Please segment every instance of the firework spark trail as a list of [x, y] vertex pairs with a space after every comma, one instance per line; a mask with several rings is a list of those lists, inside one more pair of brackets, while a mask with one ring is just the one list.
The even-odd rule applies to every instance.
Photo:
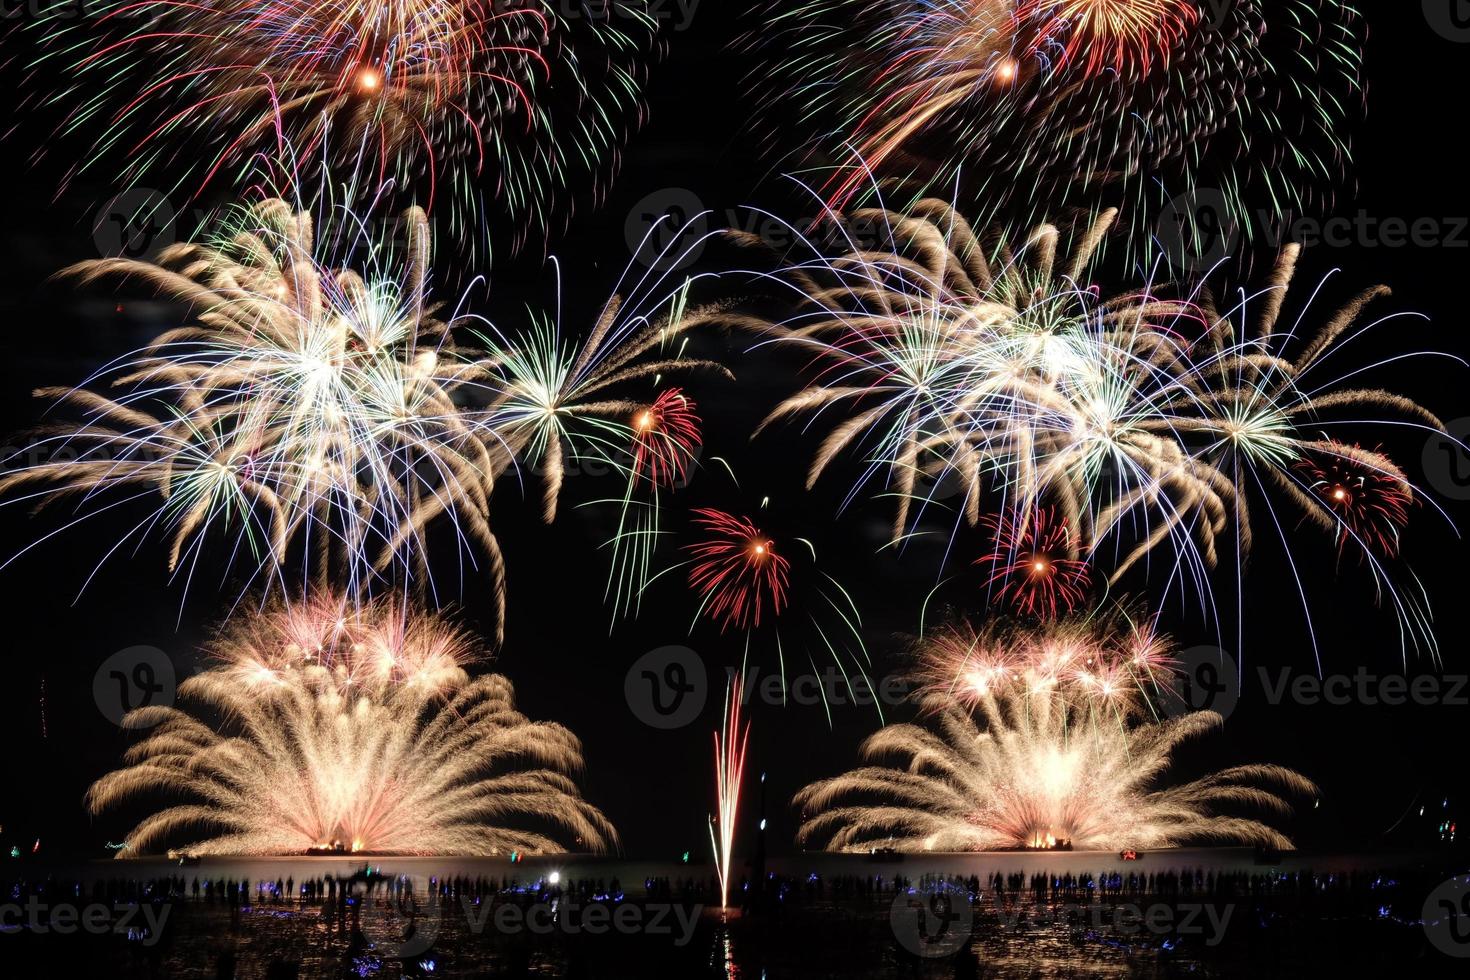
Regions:
[[57, 426], [37, 447], [47, 458], [69, 449], [75, 456], [20, 468], [0, 480], [0, 491], [22, 491], [42, 504], [77, 499], [85, 520], [114, 491], [156, 492], [164, 502], [126, 536], [163, 532], [169, 541], [169, 569], [193, 571], [210, 530], [238, 529], [235, 553], [257, 563], [256, 575], [274, 576], [293, 540], [301, 542], [312, 577], [325, 582], [334, 565], [350, 587], [360, 590], [398, 563], [421, 590], [429, 586], [422, 537], [431, 521], [446, 515], [459, 539], [483, 549], [494, 594], [503, 611], [503, 579], [499, 548], [488, 522], [489, 495], [495, 478], [510, 462], [498, 436], [460, 409], [457, 398], [491, 391], [492, 365], [476, 352], [459, 347], [428, 295], [429, 225], [421, 209], [405, 213], [406, 247], [400, 256], [369, 239], [365, 274], [326, 266], [315, 253], [314, 218], [275, 198], [238, 211], [214, 244], [180, 244], [167, 248], [155, 262], [111, 258], [83, 263], [67, 271], [85, 282], [109, 277], [142, 284], [187, 308], [192, 320], [109, 367], [91, 381], [106, 379], [127, 393], [111, 399], [85, 388], [40, 390], [83, 412], [80, 427]]
[[861, 0], [810, 0], [801, 4], [769, 3], [758, 8], [742, 48], [754, 63], [748, 77], [765, 147], [777, 157], [799, 144], [799, 169], [829, 172], [822, 194], [834, 208], [862, 204], [878, 185], [913, 198], [960, 189], [967, 204], [984, 209], [983, 220], [1020, 226], [1065, 209], [1121, 205], [1133, 224], [1126, 244], [1136, 256], [1157, 245], [1178, 261], [1208, 248], [1208, 218], [1250, 237], [1262, 231], [1261, 208], [1271, 215], [1311, 213], [1348, 182], [1351, 125], [1365, 105], [1361, 68], [1365, 22], [1355, 9], [1336, 0], [1246, 0], [1207, 11], [1187, 0], [905, 0], [877, 6]]
[[[789, 264], [772, 276], [798, 297], [798, 312], [784, 320], [721, 312], [731, 325], [811, 355], [816, 375], [808, 386], [779, 404], [758, 428], [798, 415], [829, 428], [808, 469], [809, 488], [844, 454], [859, 454], [864, 466], [848, 500], [873, 481], [898, 500], [892, 541], [905, 541], [928, 511], [952, 508], [975, 526], [986, 509], [1000, 511], [1001, 520], [1022, 528], [1047, 506], [1079, 537], [1073, 558], [1106, 565], [1108, 588], [1148, 557], [1171, 551], [1170, 585], [1192, 583], [1205, 602], [1226, 541], [1239, 570], [1251, 550], [1253, 515], [1282, 527], [1271, 498], [1283, 498], [1312, 523], [1362, 549], [1378, 589], [1393, 604], [1407, 646], [1433, 646], [1421, 597], [1395, 588], [1383, 563], [1397, 537], [1393, 510], [1358, 529], [1311, 489], [1313, 480], [1298, 471], [1304, 459], [1370, 469], [1408, 503], [1416, 497], [1405, 474], [1387, 457], [1317, 433], [1320, 428], [1346, 424], [1405, 425], [1438, 432], [1441, 422], [1416, 402], [1390, 391], [1356, 385], [1363, 366], [1329, 379], [1321, 367], [1338, 350], [1380, 322], [1359, 323], [1366, 305], [1387, 290], [1369, 288], [1332, 315], [1315, 335], [1303, 329], [1309, 307], [1289, 331], [1277, 328], [1300, 249], [1285, 248], [1262, 291], [1222, 313], [1203, 285], [1176, 299], [1163, 283], [1107, 299], [1089, 280], [1094, 257], [1114, 219], [1108, 211], [1076, 232], [1066, 253], [1059, 228], [1042, 224], [1013, 249], [1004, 236], [984, 241], [949, 204], [927, 199], [906, 214], [871, 208], [832, 217], [848, 239], [832, 250], [801, 239], [817, 257]], [[1356, 408], [1372, 417], [1342, 418]], [[1264, 514], [1249, 502], [1264, 498]]]
[[1180, 785], [1161, 785], [1179, 745], [1219, 728], [1220, 716], [1199, 711], [1163, 722], [1147, 717], [1144, 681], [1166, 660], [1162, 639], [1145, 633], [1130, 646], [1116, 646], [1123, 635], [1074, 622], [1034, 633], [951, 631], [921, 653], [928, 682], [920, 693], [932, 725], [890, 725], [872, 736], [861, 747], [867, 766], [806, 787], [795, 798], [804, 818], [797, 839], [833, 850], [862, 851], [885, 845], [904, 851], [962, 851], [1067, 845], [1083, 849], [1149, 848], [1199, 843], [1254, 843], [1289, 849], [1291, 840], [1264, 822], [1227, 813], [1242, 808], [1288, 816], [1287, 794], [1314, 796], [1317, 788], [1298, 773], [1273, 765], [1249, 765], [1229, 768]]
[[62, 134], [86, 133], [94, 150], [65, 179], [118, 165], [124, 188], [170, 180], [170, 190], [192, 185], [194, 193], [286, 142], [301, 149], [303, 160], [322, 156], [324, 169], [397, 185], [418, 202], [446, 198], [456, 239], [472, 251], [487, 230], [481, 211], [509, 213], [517, 247], [537, 231], [549, 235], [566, 188], [582, 175], [597, 180], [615, 169], [622, 136], [642, 119], [642, 78], [654, 45], [656, 22], [641, 0], [617, 0], [597, 17], [534, 0], [429, 2], [425, 0], [355, 0], [327, 5], [281, 0], [246, 3], [110, 0], [85, 19], [64, 10], [41, 17], [27, 28], [44, 58], [63, 70], [67, 85], [27, 97], [68, 110]]
[[118, 857], [143, 854], [173, 841], [190, 854], [280, 854], [339, 844], [353, 851], [406, 854], [471, 855], [603, 850], [618, 840], [607, 818], [580, 797], [571, 776], [582, 767], [581, 743], [561, 725], [532, 722], [515, 710], [510, 682], [496, 674], [470, 679], [462, 668], [474, 650], [469, 636], [444, 621], [387, 601], [358, 607], [342, 596], [319, 595], [297, 607], [276, 606], [231, 621], [211, 647], [217, 665], [182, 682], [179, 698], [198, 704], [200, 714], [162, 705], [135, 709], [124, 718], [124, 727], [152, 731], [126, 753], [127, 766], [98, 779], [87, 795], [93, 814], [142, 797], [185, 798], [147, 817], [129, 835]]
[[710, 818], [710, 835], [720, 883], [722, 908], [729, 908], [730, 865], [737, 824], [750, 727], [748, 721], [742, 725], [741, 706], [742, 687], [740, 676], [736, 674], [727, 690], [721, 731], [714, 733], [714, 749], [717, 813]]

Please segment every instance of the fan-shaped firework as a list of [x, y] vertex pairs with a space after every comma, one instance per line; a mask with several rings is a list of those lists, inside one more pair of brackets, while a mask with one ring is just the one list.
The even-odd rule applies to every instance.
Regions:
[[[1297, 464], [1335, 459], [1356, 468], [1366, 465], [1411, 500], [1409, 480], [1388, 458], [1318, 434], [1322, 426], [1378, 422], [1441, 429], [1440, 421], [1418, 404], [1390, 391], [1344, 385], [1364, 367], [1325, 377], [1322, 366], [1338, 348], [1373, 325], [1358, 323], [1366, 303], [1387, 291], [1379, 286], [1361, 293], [1299, 345], [1300, 324], [1281, 332], [1278, 325], [1299, 249], [1284, 249], [1263, 292], [1222, 313], [1204, 289], [1171, 300], [1155, 287], [1106, 300], [1088, 280], [1090, 260], [1113, 218], [1109, 211], [1083, 230], [1066, 264], [1058, 263], [1059, 230], [1041, 225], [1014, 254], [1003, 239], [987, 247], [951, 207], [925, 200], [908, 215], [868, 210], [849, 214], [843, 227], [876, 230], [876, 240], [852, 241], [847, 253], [792, 265], [779, 275], [798, 295], [803, 308], [783, 322], [738, 317], [736, 323], [813, 354], [820, 371], [812, 385], [778, 405], [763, 424], [804, 412], [831, 428], [808, 469], [809, 485], [850, 449], [865, 454], [860, 486], [881, 477], [898, 500], [894, 540], [910, 534], [912, 516], [956, 503], [972, 525], [979, 522], [986, 493], [1007, 522], [1024, 528], [1039, 507], [1051, 506], [1078, 538], [1066, 558], [1100, 560], [1112, 553], [1109, 585], [1166, 542], [1173, 552], [1171, 581], [1205, 583], [1227, 533], [1238, 564], [1252, 547], [1250, 496], [1284, 497], [1326, 531], [1355, 539], [1381, 584], [1382, 527], [1360, 534], [1312, 491]], [[1414, 643], [1425, 637], [1419, 601], [1387, 589]], [[1355, 419], [1334, 420], [1344, 409], [1357, 409]]]
[[333, 845], [373, 853], [486, 855], [604, 849], [618, 839], [604, 816], [581, 798], [570, 776], [582, 766], [581, 743], [561, 725], [531, 722], [515, 710], [510, 682], [495, 674], [470, 680], [462, 667], [474, 643], [447, 623], [388, 602], [355, 609], [337, 598], [319, 598], [293, 610], [282, 606], [234, 621], [212, 646], [219, 664], [182, 682], [179, 697], [200, 707], [200, 714], [162, 705], [139, 708], [125, 716], [124, 727], [154, 730], [128, 752], [126, 766], [93, 784], [87, 798], [93, 813], [154, 793], [188, 799], [152, 814], [129, 834], [126, 854], [134, 857], [170, 842], [192, 854], [284, 854]]
[[38, 96], [66, 108], [65, 133], [86, 133], [99, 152], [75, 171], [120, 166], [123, 183], [202, 188], [223, 171], [243, 168], [257, 152], [274, 152], [284, 142], [296, 145], [301, 167], [326, 162], [343, 177], [343, 167], [373, 184], [392, 181], [420, 202], [449, 198], [452, 229], [469, 246], [486, 233], [485, 209], [507, 213], [516, 244], [553, 221], [569, 184], [606, 177], [624, 134], [641, 113], [640, 86], [656, 25], [643, 0], [566, 7], [539, 0], [453, 0], [356, 0], [336, 5], [273, 0], [248, 3], [107, 0], [80, 19], [64, 5], [35, 23], [39, 42], [68, 84], [63, 90]]
[[[773, 128], [771, 149], [793, 146], [790, 133], [800, 131], [809, 164], [833, 169], [822, 192], [834, 206], [846, 206], [877, 178], [932, 194], [962, 187], [966, 201], [989, 209], [984, 218], [1025, 224], [1062, 209], [1122, 204], [1135, 223], [1131, 247], [1139, 249], [1156, 233], [1172, 236], [1187, 255], [1200, 220], [1253, 230], [1263, 208], [1272, 224], [1284, 213], [1312, 208], [1344, 180], [1350, 124], [1364, 102], [1359, 70], [1366, 27], [1354, 8], [1337, 0], [1245, 0], [1227, 4], [1190, 0], [903, 0], [880, 5], [858, 0], [809, 0], [801, 5], [765, 4], [749, 44], [756, 57], [757, 118]], [[1161, 214], [1185, 221], [1180, 230], [1153, 227]], [[1198, 207], [1164, 207], [1181, 198]]]
[[1227, 814], [1240, 807], [1289, 815], [1285, 794], [1315, 795], [1314, 785], [1293, 771], [1269, 764], [1233, 767], [1181, 785], [1162, 784], [1175, 750], [1184, 742], [1216, 729], [1222, 720], [1212, 712], [1195, 712], [1161, 723], [1142, 718], [1138, 681], [1147, 671], [1139, 657], [1158, 657], [1158, 640], [1150, 638], [1146, 647], [1111, 649], [1111, 639], [1071, 622], [1052, 634], [949, 634], [928, 652], [928, 669], [942, 679], [926, 690], [933, 728], [892, 724], [869, 738], [861, 749], [868, 766], [806, 787], [794, 800], [804, 813], [798, 839], [834, 850], [866, 850], [883, 845], [901, 850], [967, 851], [1068, 845], [1081, 849], [1146, 848], [1206, 842], [1292, 846], [1284, 834], [1257, 820]]
[[488, 364], [455, 345], [449, 324], [438, 319], [427, 294], [429, 230], [422, 210], [406, 213], [407, 245], [400, 270], [391, 270], [392, 250], [369, 241], [366, 274], [326, 267], [313, 253], [314, 221], [277, 199], [241, 211], [237, 225], [213, 245], [181, 244], [166, 249], [156, 263], [119, 259], [86, 262], [68, 271], [88, 281], [108, 276], [135, 280], [190, 309], [193, 322], [160, 335], [148, 347], [103, 372], [128, 393], [111, 399], [84, 389], [38, 392], [68, 402], [85, 413], [80, 428], [60, 427], [37, 447], [46, 460], [0, 478], [0, 490], [31, 489], [42, 503], [78, 498], [88, 514], [116, 506], [110, 491], [157, 493], [163, 502], [127, 536], [160, 531], [168, 537], [170, 568], [194, 563], [210, 530], [236, 532], [232, 558], [242, 554], [270, 574], [296, 539], [315, 555], [314, 570], [321, 579], [335, 566], [350, 584], [361, 585], [398, 559], [427, 581], [421, 536], [430, 520], [448, 513], [459, 535], [484, 547], [494, 590], [501, 594], [501, 559], [487, 520], [491, 482], [509, 461], [501, 446], [458, 408], [456, 398], [490, 378]]

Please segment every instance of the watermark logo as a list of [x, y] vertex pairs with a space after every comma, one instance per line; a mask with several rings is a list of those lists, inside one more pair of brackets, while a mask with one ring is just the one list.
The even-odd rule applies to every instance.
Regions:
[[651, 727], [668, 730], [684, 727], [694, 721], [702, 711], [709, 690], [706, 668], [696, 652], [686, 647], [674, 645], [658, 648], [640, 657], [630, 668], [625, 678], [624, 694], [631, 711], [638, 719]]
[[105, 660], [94, 675], [93, 688], [94, 699], [102, 714], [120, 727], [126, 714], [139, 708], [154, 706], [173, 706], [176, 690], [175, 668], [168, 655], [156, 647], [141, 645], [119, 650]]
[[530, 904], [475, 902], [461, 899], [469, 933], [478, 936], [488, 931], [503, 935], [526, 933], [541, 935], [551, 934], [600, 936], [612, 933], [624, 935], [639, 934], [672, 938], [674, 946], [683, 947], [692, 940], [703, 906], [662, 903], [639, 905], [630, 903], [606, 904], [599, 902], [583, 904], [572, 901], [535, 902]]
[[1448, 879], [1435, 888], [1426, 899], [1421, 916], [1424, 930], [1432, 945], [1442, 953], [1456, 958], [1470, 958], [1470, 875]]
[[175, 241], [177, 234], [177, 214], [170, 202], [161, 192], [148, 188], [136, 187], [121, 192], [106, 203], [95, 213], [93, 223], [93, 239], [100, 255], [111, 258], [142, 259], [155, 256]]
[[1422, 6], [1425, 19], [1434, 32], [1453, 43], [1470, 43], [1470, 0], [1422, 0]]
[[423, 902], [419, 902], [410, 890], [401, 890], [382, 899], [369, 895], [360, 899], [363, 903], [362, 927], [364, 935], [383, 959], [412, 960], [422, 956], [430, 951], [438, 937], [443, 919], [443, 905], [432, 891]]
[[1444, 432], [1432, 433], [1424, 446], [1421, 461], [1426, 480], [1442, 497], [1458, 501], [1470, 500], [1470, 441], [1470, 416], [1449, 421]]
[[682, 269], [696, 262], [705, 248], [708, 221], [702, 200], [690, 190], [680, 187], [666, 187], [652, 192], [641, 199], [631, 208], [625, 221], [625, 240], [630, 251], [642, 265], [650, 269], [667, 272]]
[[912, 894], [901, 890], [895, 897], [890, 910], [890, 924], [895, 937], [901, 946], [911, 954], [924, 958], [950, 957], [970, 941], [973, 925], [973, 911], [967, 894], [942, 891]]
[[25, 903], [11, 902], [0, 904], [0, 935], [27, 933], [35, 935], [71, 935], [79, 932], [88, 935], [117, 935], [150, 948], [160, 941], [172, 909], [171, 905], [164, 903], [115, 903], [111, 905], [96, 902], [83, 906], [67, 903], [49, 904], [32, 894]]
[[1233, 712], [1240, 699], [1240, 675], [1236, 659], [1218, 646], [1201, 645], [1188, 648], [1177, 654], [1173, 668], [1175, 683], [1172, 691], [1166, 691], [1159, 699], [1160, 712], [1167, 717], [1179, 717], [1196, 711], [1212, 711], [1226, 718]]
[[1160, 216], [1156, 232], [1156, 239], [1166, 261], [1178, 269], [1190, 272], [1206, 271], [1234, 253], [1239, 246], [1241, 233], [1225, 193], [1216, 188], [1200, 187], [1176, 196], [1166, 206]]

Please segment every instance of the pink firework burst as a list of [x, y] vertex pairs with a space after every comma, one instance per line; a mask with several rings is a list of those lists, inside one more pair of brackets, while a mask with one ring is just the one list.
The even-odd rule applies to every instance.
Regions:
[[1088, 563], [1076, 557], [1076, 540], [1069, 523], [1046, 508], [1036, 508], [1027, 520], [1014, 516], [986, 521], [994, 536], [994, 550], [978, 559], [976, 564], [987, 567], [991, 574], [984, 585], [996, 588], [1001, 600], [1011, 603], [1020, 614], [1051, 618], [1075, 608], [1085, 598], [1090, 579]]
[[790, 561], [775, 552], [774, 542], [749, 520], [714, 509], [698, 508], [693, 511], [693, 523], [708, 534], [705, 540], [687, 547], [693, 558], [689, 574], [689, 583], [702, 597], [702, 611], [725, 627], [749, 628], [759, 626], [763, 614], [778, 615], [785, 605], [789, 583]]
[[633, 436], [633, 480], [646, 480], [655, 487], [673, 487], [686, 481], [689, 467], [702, 444], [701, 422], [694, 401], [677, 387], [662, 391], [649, 406], [636, 412], [632, 420]]

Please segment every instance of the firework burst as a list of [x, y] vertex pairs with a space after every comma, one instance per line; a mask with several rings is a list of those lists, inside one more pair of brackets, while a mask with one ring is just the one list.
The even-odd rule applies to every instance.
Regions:
[[648, 406], [634, 412], [631, 423], [634, 434], [631, 478], [636, 482], [646, 482], [654, 488], [673, 487], [687, 481], [690, 467], [702, 445], [701, 423], [694, 401], [678, 387], [663, 390]]
[[1382, 454], [1343, 444], [1331, 445], [1332, 452], [1302, 459], [1296, 466], [1313, 497], [1336, 515], [1339, 521], [1338, 544], [1340, 552], [1354, 541], [1380, 555], [1393, 556], [1398, 552], [1400, 531], [1408, 524], [1409, 508], [1414, 501], [1414, 492], [1397, 466]]
[[932, 679], [922, 694], [932, 725], [890, 725], [869, 738], [861, 749], [868, 766], [806, 787], [794, 800], [804, 817], [797, 839], [841, 851], [887, 846], [906, 851], [964, 851], [1069, 846], [1085, 849], [1168, 847], [1192, 843], [1255, 843], [1288, 849], [1292, 842], [1265, 822], [1226, 814], [1241, 807], [1283, 816], [1292, 812], [1286, 795], [1315, 796], [1317, 787], [1296, 772], [1268, 764], [1233, 767], [1181, 785], [1161, 785], [1179, 745], [1218, 729], [1220, 716], [1201, 711], [1158, 723], [1140, 715], [1139, 663], [1160, 657], [1161, 640], [1150, 635], [1145, 645], [1112, 649], [1110, 639], [1074, 622], [1038, 634], [948, 634], [923, 654]]
[[1087, 561], [1078, 558], [1078, 543], [1071, 527], [1048, 508], [1038, 508], [1026, 519], [1014, 514], [1004, 518], [988, 518], [986, 522], [993, 533], [994, 549], [977, 561], [990, 573], [985, 585], [994, 589], [999, 600], [1010, 603], [1022, 615], [1052, 618], [1072, 610], [1085, 599], [1090, 577]]
[[431, 2], [427, 0], [356, 0], [332, 5], [279, 0], [245, 3], [111, 0], [81, 20], [64, 10], [36, 21], [36, 42], [71, 82], [59, 91], [36, 94], [36, 99], [68, 108], [64, 131], [86, 133], [100, 152], [75, 169], [73, 176], [120, 163], [124, 186], [167, 178], [202, 191], [212, 180], [287, 142], [299, 148], [301, 164], [400, 185], [422, 202], [448, 197], [452, 229], [470, 246], [486, 232], [480, 213], [491, 205], [509, 212], [517, 246], [536, 229], [547, 231], [562, 191], [578, 177], [598, 179], [611, 171], [623, 134], [641, 115], [641, 81], [656, 25], [641, 0], [615, 0], [596, 15], [535, 0]]
[[780, 614], [787, 601], [791, 564], [777, 549], [776, 542], [747, 519], [710, 508], [701, 508], [694, 511], [693, 523], [705, 534], [703, 540], [686, 548], [692, 557], [688, 575], [690, 585], [701, 597], [701, 612], [726, 628], [746, 629], [760, 626], [763, 613], [769, 618]]
[[[555, 519], [567, 461], [587, 460], [634, 475], [639, 464], [658, 467], [665, 476], [688, 464], [681, 448], [697, 437], [697, 417], [672, 403], [682, 395], [656, 396], [653, 405], [619, 392], [639, 382], [656, 384], [668, 373], [706, 370], [733, 379], [728, 369], [715, 361], [683, 357], [682, 336], [705, 319], [701, 311], [686, 309], [688, 282], [639, 308], [616, 292], [605, 304], [590, 333], [578, 344], [563, 343], [559, 324], [541, 318], [530, 329], [509, 337], [497, 332], [484, 338], [494, 360], [499, 393], [485, 413], [486, 423], [522, 458], [540, 470], [543, 481], [543, 517], [548, 523]], [[645, 428], [641, 420], [662, 425]], [[642, 291], [646, 280], [634, 288]]]
[[125, 716], [124, 727], [153, 730], [127, 753], [127, 766], [97, 780], [87, 795], [93, 813], [153, 794], [187, 798], [148, 817], [128, 835], [127, 856], [148, 853], [172, 841], [191, 854], [286, 854], [337, 846], [361, 852], [434, 855], [486, 855], [604, 849], [618, 840], [603, 814], [581, 799], [571, 776], [583, 765], [579, 740], [558, 724], [531, 722], [515, 710], [511, 684], [498, 674], [469, 679], [462, 666], [475, 645], [461, 631], [392, 602], [354, 608], [344, 599], [323, 597], [293, 609], [280, 606], [233, 621], [211, 646], [218, 665], [182, 682], [178, 696], [199, 706], [199, 714], [162, 705], [139, 708]]
[[986, 207], [985, 220], [1020, 226], [1060, 210], [1120, 204], [1135, 223], [1128, 243], [1137, 251], [1174, 233], [1159, 218], [1184, 220], [1176, 241], [1161, 243], [1187, 256], [1207, 217], [1248, 234], [1258, 231], [1257, 208], [1274, 215], [1310, 212], [1346, 181], [1350, 124], [1361, 112], [1364, 21], [1351, 6], [1332, 0], [1260, 0], [1209, 6], [1190, 0], [907, 0], [878, 6], [859, 0], [814, 0], [800, 5], [766, 4], [746, 44], [758, 67], [751, 72], [756, 111], [773, 154], [793, 145], [788, 133], [800, 127], [804, 169], [830, 169], [822, 194], [833, 207], [847, 207], [886, 184], [915, 196], [959, 190], [968, 204]]
[[[1076, 537], [1064, 556], [1100, 567], [1109, 588], [1146, 559], [1162, 554], [1170, 585], [1209, 593], [1209, 576], [1227, 552], [1238, 573], [1250, 551], [1260, 499], [1271, 527], [1283, 528], [1273, 501], [1285, 501], [1334, 537], [1359, 538], [1379, 589], [1394, 605], [1408, 645], [1432, 645], [1420, 596], [1395, 589], [1380, 558], [1397, 534], [1397, 499], [1414, 499], [1408, 479], [1389, 458], [1319, 434], [1324, 427], [1378, 423], [1441, 431], [1440, 420], [1414, 401], [1388, 390], [1357, 386], [1361, 366], [1331, 377], [1326, 366], [1340, 349], [1383, 320], [1362, 323], [1365, 307], [1387, 290], [1368, 288], [1310, 332], [1308, 310], [1287, 330], [1277, 329], [1300, 250], [1292, 245], [1280, 255], [1264, 289], [1222, 313], [1204, 286], [1183, 294], [1163, 284], [1108, 298], [1090, 280], [1093, 256], [1113, 221], [1110, 211], [1079, 229], [1063, 259], [1061, 231], [1043, 224], [1013, 250], [1003, 236], [985, 241], [944, 202], [924, 201], [908, 214], [864, 209], [837, 219], [850, 238], [834, 255], [789, 265], [776, 276], [798, 297], [798, 312], [783, 321], [734, 316], [735, 325], [812, 356], [816, 378], [776, 407], [761, 425], [803, 414], [830, 428], [808, 467], [809, 487], [843, 454], [859, 454], [864, 464], [852, 495], [874, 482], [898, 500], [892, 540], [903, 542], [929, 512], [959, 512], [971, 526], [981, 523], [985, 502], [1023, 530], [1047, 507]], [[1376, 509], [1344, 513], [1312, 488], [1321, 480], [1299, 465], [1323, 459], [1373, 471], [1384, 482], [1359, 499]]]
[[116, 278], [142, 284], [188, 309], [193, 318], [102, 373], [126, 393], [112, 399], [86, 389], [40, 391], [83, 412], [80, 427], [59, 427], [36, 447], [42, 458], [65, 457], [16, 470], [0, 481], [0, 491], [26, 491], [23, 500], [80, 500], [84, 518], [139, 495], [157, 494], [163, 503], [128, 533], [128, 538], [161, 531], [169, 543], [169, 569], [192, 569], [211, 531], [235, 533], [231, 562], [243, 556], [268, 578], [286, 560], [288, 545], [299, 540], [319, 581], [335, 568], [352, 588], [360, 588], [397, 563], [424, 588], [429, 580], [421, 539], [428, 524], [447, 514], [459, 538], [483, 548], [494, 592], [503, 604], [501, 558], [487, 519], [491, 482], [509, 462], [502, 446], [459, 408], [458, 399], [485, 386], [491, 376], [487, 361], [458, 345], [428, 295], [429, 225], [421, 209], [405, 214], [407, 248], [401, 256], [376, 242], [367, 243], [367, 274], [326, 265], [314, 251], [314, 219], [277, 199], [238, 211], [216, 243], [171, 245], [155, 262], [115, 259], [86, 262], [67, 271], [85, 281]]

